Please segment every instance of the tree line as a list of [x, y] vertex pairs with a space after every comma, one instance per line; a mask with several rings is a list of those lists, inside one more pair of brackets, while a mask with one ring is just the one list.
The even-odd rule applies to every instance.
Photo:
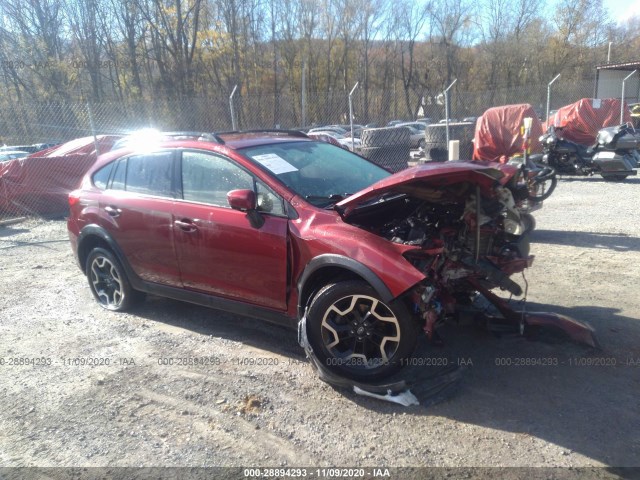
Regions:
[[[303, 92], [348, 92], [357, 81], [367, 110], [372, 92], [393, 90], [401, 98], [408, 116], [415, 115], [419, 106], [415, 99], [433, 99], [456, 78], [456, 87], [468, 92], [482, 92], [531, 84], [544, 85], [558, 73], [577, 80], [593, 78], [595, 65], [605, 63], [611, 41], [613, 62], [635, 61], [634, 52], [640, 51], [640, 18], [634, 18], [617, 25], [608, 17], [601, 0], [559, 0], [551, 10], [543, 0], [166, 0], [3, 0], [0, 6], [0, 102], [19, 102], [26, 100], [53, 102], [84, 100], [95, 102], [154, 99], [159, 96], [173, 99], [228, 95], [236, 84], [241, 97], [282, 96], [299, 99]], [[279, 102], [273, 102], [273, 121], [278, 124]]]

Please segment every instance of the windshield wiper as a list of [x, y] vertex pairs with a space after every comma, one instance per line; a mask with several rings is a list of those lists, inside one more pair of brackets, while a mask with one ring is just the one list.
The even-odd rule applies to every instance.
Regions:
[[344, 193], [342, 194], [333, 194], [325, 196], [319, 195], [308, 195], [304, 198], [312, 203], [315, 201], [326, 201], [327, 203], [325, 206], [325, 208], [334, 204], [352, 195], [348, 193]]

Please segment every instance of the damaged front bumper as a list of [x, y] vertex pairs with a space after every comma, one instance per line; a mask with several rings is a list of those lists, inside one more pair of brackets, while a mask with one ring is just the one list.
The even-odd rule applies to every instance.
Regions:
[[574, 342], [596, 348], [600, 348], [594, 329], [589, 325], [564, 315], [547, 312], [536, 312], [516, 311], [504, 300], [491, 292], [476, 281], [470, 279], [470, 282], [478, 292], [488, 300], [499, 312], [501, 316], [497, 318], [489, 318], [488, 326], [490, 330], [516, 331], [521, 335], [532, 339], [541, 331], [560, 332]]

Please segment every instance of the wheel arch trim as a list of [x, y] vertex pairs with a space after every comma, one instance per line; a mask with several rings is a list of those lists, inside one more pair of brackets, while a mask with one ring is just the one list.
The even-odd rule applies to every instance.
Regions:
[[127, 261], [125, 256], [115, 240], [103, 227], [95, 224], [89, 224], [82, 228], [78, 236], [77, 244], [78, 258], [83, 273], [86, 269], [86, 263], [90, 250], [86, 252], [84, 258], [80, 253], [86, 241], [91, 237], [97, 237], [106, 243], [123, 267], [129, 281], [134, 288], [141, 289], [143, 282], [133, 270]]
[[299, 278], [297, 283], [298, 297], [298, 311], [301, 319], [311, 295], [307, 296], [303, 294], [308, 283], [315, 273], [324, 268], [331, 267], [338, 267], [357, 275], [372, 286], [382, 301], [386, 303], [390, 302], [395, 298], [386, 284], [382, 281], [378, 275], [365, 265], [351, 258], [342, 255], [334, 254], [323, 254], [314, 258], [307, 264]]

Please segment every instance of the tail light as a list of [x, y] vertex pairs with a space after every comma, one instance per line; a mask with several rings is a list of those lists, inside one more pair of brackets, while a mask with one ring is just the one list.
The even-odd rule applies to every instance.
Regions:
[[78, 191], [74, 191], [70, 192], [68, 197], [69, 205], [70, 207], [74, 207], [76, 205], [80, 203], [80, 195]]

